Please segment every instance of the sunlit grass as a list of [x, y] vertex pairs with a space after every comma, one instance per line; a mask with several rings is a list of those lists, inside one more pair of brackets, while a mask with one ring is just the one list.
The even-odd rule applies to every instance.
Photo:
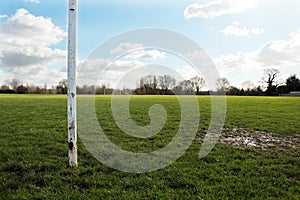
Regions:
[[[200, 161], [198, 155], [201, 145], [197, 139], [185, 154], [179, 159], [168, 167], [154, 172], [143, 174], [134, 174], [116, 171], [103, 165], [94, 158], [86, 151], [79, 138], [79, 166], [76, 170], [67, 167], [67, 96], [52, 95], [0, 95], [0, 199], [86, 199], [90, 198], [97, 199], [249, 199], [253, 198], [262, 199], [300, 199], [300, 149], [272, 149], [265, 151], [252, 148], [243, 149], [223, 144], [217, 144], [211, 153]], [[236, 97], [227, 97], [227, 115], [225, 126], [230, 128], [239, 127], [272, 132], [280, 136], [300, 134], [300, 98]], [[130, 105], [132, 118], [137, 124], [142, 125], [149, 123], [148, 111], [152, 104], [160, 103], [164, 106], [168, 114], [167, 123], [160, 133], [153, 138], [145, 139], [132, 138], [121, 131], [119, 127], [114, 123], [110, 108], [110, 96], [97, 96], [96, 101], [97, 114], [101, 125], [110, 139], [122, 148], [133, 151], [140, 152], [155, 150], [160, 148], [168, 143], [176, 133], [180, 120], [180, 110], [176, 98], [172, 96], [132, 96]], [[201, 115], [199, 131], [204, 132], [208, 128], [210, 117], [210, 97], [199, 97]]]

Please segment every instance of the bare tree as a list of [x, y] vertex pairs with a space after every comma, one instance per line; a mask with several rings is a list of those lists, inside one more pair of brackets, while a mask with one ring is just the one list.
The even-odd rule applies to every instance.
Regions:
[[179, 85], [182, 89], [183, 94], [194, 94], [192, 82], [189, 80], [185, 80], [181, 82], [180, 81]]
[[226, 92], [228, 90], [230, 85], [229, 86], [229, 81], [225, 78], [219, 78], [219, 80], [218, 78], [216, 82], [217, 86], [217, 91], [222, 92]]
[[266, 84], [267, 84], [267, 88], [266, 93], [267, 95], [271, 95], [276, 93], [276, 91], [278, 84], [276, 81], [276, 80], [280, 75], [280, 71], [277, 69], [264, 69], [264, 73], [262, 78], [262, 82]]
[[246, 81], [242, 83], [242, 87], [244, 90], [248, 90], [249, 91], [255, 88], [255, 85], [250, 81]]
[[47, 94], [47, 84], [45, 82], [43, 89], [42, 87], [42, 92], [43, 94]]
[[10, 84], [10, 87], [14, 90], [16, 90], [19, 85], [20, 85], [21, 81], [18, 79], [12, 79], [9, 84]]
[[147, 89], [156, 89], [157, 85], [157, 80], [156, 76], [152, 75], [148, 75], [146, 76], [141, 78], [140, 85], [141, 87], [145, 87]]
[[196, 95], [199, 95], [200, 90], [205, 84], [205, 82], [203, 78], [198, 76], [193, 76], [195, 77], [191, 78], [191, 83], [193, 88], [196, 92]]
[[9, 90], [10, 88], [10, 80], [8, 79], [3, 81], [3, 85], [7, 87]]
[[102, 81], [101, 87], [97, 87], [97, 90], [102, 90], [101, 93], [105, 95], [108, 93], [106, 92], [108, 88], [109, 90], [110, 86], [110, 83], [107, 81], [103, 82]]
[[158, 79], [159, 87], [160, 85], [161, 89], [166, 91], [166, 92], [170, 89], [176, 85], [176, 81], [175, 78], [169, 75], [162, 75], [164, 76], [159, 76]]

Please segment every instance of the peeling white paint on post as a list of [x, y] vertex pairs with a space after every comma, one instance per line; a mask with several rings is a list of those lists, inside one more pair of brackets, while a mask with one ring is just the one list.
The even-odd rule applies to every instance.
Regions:
[[69, 167], [77, 167], [77, 132], [76, 109], [76, 35], [77, 13], [77, 0], [69, 0], [68, 23], [68, 147]]

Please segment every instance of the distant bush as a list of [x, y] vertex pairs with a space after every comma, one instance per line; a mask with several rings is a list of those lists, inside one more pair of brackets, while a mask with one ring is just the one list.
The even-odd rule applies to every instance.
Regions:
[[15, 92], [15, 91], [10, 89], [6, 89], [4, 90], [0, 90], [0, 94], [14, 94]]
[[26, 94], [28, 90], [27, 87], [26, 87], [22, 85], [18, 86], [16, 89], [16, 93], [19, 94]]

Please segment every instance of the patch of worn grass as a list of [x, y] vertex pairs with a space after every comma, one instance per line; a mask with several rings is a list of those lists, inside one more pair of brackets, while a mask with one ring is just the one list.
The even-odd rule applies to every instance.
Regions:
[[[185, 154], [179, 159], [168, 167], [154, 172], [143, 174], [134, 174], [116, 171], [101, 164], [87, 152], [79, 139], [79, 167], [75, 169], [67, 168], [67, 125], [66, 96], [48, 95], [43, 96], [35, 95], [0, 95], [0, 199], [167, 199], [300, 199], [300, 152], [299, 148], [287, 149], [271, 149], [267, 151], [251, 148], [243, 149], [223, 144], [217, 144], [211, 153], [199, 161], [198, 155], [201, 144], [197, 139]], [[225, 127], [242, 127], [273, 132], [279, 135], [287, 135], [300, 134], [299, 119], [300, 98], [232, 97], [227, 97], [228, 110]], [[160, 103], [164, 105], [168, 114], [167, 126], [156, 136], [148, 139], [136, 139], [125, 134], [114, 124], [110, 109], [110, 96], [98, 96], [96, 106], [99, 120], [109, 138], [118, 145], [125, 149], [140, 152], [155, 150], [168, 143], [176, 133], [180, 117], [178, 120], [179, 108], [176, 98], [167, 96], [134, 96], [131, 100], [132, 118], [138, 124], [143, 125], [149, 123], [148, 110], [154, 103]], [[210, 97], [199, 97], [201, 116], [199, 131], [205, 131], [208, 127], [210, 116]]]

